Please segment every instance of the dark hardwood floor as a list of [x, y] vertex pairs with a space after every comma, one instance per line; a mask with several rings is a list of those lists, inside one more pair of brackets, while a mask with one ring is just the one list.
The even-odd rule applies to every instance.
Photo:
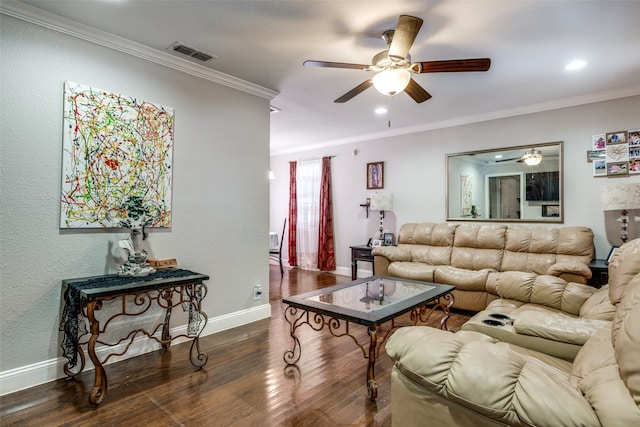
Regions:
[[[283, 297], [349, 281], [349, 277], [298, 270], [286, 270], [282, 281], [278, 267], [270, 266], [270, 301], [272, 308], [272, 318], [201, 338], [201, 348], [209, 357], [207, 365], [201, 370], [194, 369], [188, 359], [189, 343], [178, 344], [165, 351], [157, 351], [105, 366], [109, 383], [107, 397], [98, 408], [88, 403], [88, 394], [93, 384], [93, 371], [84, 372], [74, 379], [63, 379], [0, 397], [0, 425], [5, 426], [294, 426], [391, 426], [390, 370], [393, 365], [383, 349], [376, 364], [377, 402], [370, 402], [366, 395], [365, 374], [367, 360], [350, 338], [335, 338], [325, 329], [317, 332], [306, 326], [299, 329], [302, 346], [302, 356], [296, 367], [286, 368], [283, 358], [284, 351], [292, 346], [288, 324], [284, 319]], [[470, 317], [464, 313], [453, 313], [448, 323], [450, 330], [457, 330]], [[368, 342], [365, 327], [355, 326], [350, 331], [364, 342]], [[441, 313], [436, 314], [427, 324], [437, 326]], [[407, 315], [401, 321], [408, 324]]]

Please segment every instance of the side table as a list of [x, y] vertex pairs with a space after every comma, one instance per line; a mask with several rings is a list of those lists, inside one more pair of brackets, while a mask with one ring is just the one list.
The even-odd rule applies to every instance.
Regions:
[[373, 248], [369, 246], [363, 245], [357, 245], [355, 246], [351, 246], [351, 258], [352, 276], [352, 280], [357, 280], [357, 262], [360, 261], [370, 262], [372, 265], [372, 274], [376, 275], [375, 274], [373, 263], [374, 263], [374, 258], [371, 252]]
[[608, 265], [605, 260], [599, 259], [595, 259], [588, 265], [592, 272], [592, 278], [587, 281], [588, 285], [593, 287], [600, 288], [608, 283]]

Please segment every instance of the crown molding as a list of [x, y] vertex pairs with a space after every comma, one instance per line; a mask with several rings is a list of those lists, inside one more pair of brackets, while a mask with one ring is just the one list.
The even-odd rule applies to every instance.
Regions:
[[111, 49], [210, 81], [266, 99], [271, 100], [278, 95], [278, 92], [208, 68], [159, 50], [151, 48], [124, 38], [51, 13], [27, 4], [15, 1], [1, 1], [0, 6], [0, 13], [9, 16]]
[[500, 119], [530, 114], [606, 101], [640, 95], [640, 85], [613, 90], [572, 97], [508, 109], [436, 122], [364, 134], [315, 144], [272, 151], [271, 156], [291, 154], [342, 145], [416, 133]]

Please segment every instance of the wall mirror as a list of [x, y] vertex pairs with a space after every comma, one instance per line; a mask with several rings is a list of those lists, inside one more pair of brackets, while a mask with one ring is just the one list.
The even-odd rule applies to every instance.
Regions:
[[563, 142], [553, 142], [530, 146], [520, 146], [451, 154], [446, 154], [446, 192], [447, 220], [491, 221], [498, 222], [540, 222], [563, 223], [563, 203], [562, 160]]

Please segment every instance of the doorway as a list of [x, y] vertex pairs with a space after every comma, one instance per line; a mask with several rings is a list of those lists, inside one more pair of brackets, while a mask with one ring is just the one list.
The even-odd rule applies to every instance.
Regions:
[[490, 219], [520, 219], [522, 210], [522, 194], [523, 188], [522, 184], [523, 180], [522, 174], [517, 173], [515, 174], [505, 174], [487, 175], [487, 180], [486, 184], [487, 192], [487, 210]]

